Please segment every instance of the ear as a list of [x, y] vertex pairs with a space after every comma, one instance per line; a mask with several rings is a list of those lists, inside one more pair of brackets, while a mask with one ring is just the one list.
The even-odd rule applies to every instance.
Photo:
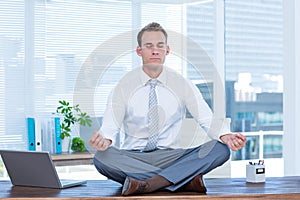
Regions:
[[170, 48], [171, 47], [167, 46], [166, 50], [166, 54], [167, 56], [170, 52]]
[[142, 54], [142, 48], [139, 46], [136, 47], [136, 52], [138, 56], [141, 56]]

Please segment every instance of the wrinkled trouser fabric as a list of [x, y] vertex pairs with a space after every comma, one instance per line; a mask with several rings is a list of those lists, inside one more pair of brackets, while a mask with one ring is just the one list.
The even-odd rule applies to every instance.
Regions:
[[219, 166], [225, 163], [230, 158], [230, 150], [227, 145], [215, 140], [212, 140], [197, 147], [188, 149], [160, 149], [149, 152], [144, 152], [133, 150], [127, 150], [117, 149], [113, 147], [109, 147], [106, 151], [96, 151], [94, 158], [94, 164], [96, 168], [100, 173], [108, 178], [123, 184], [124, 180], [128, 176], [141, 180], [157, 175], [159, 175], [165, 178], [174, 184], [164, 189], [175, 191], [191, 180], [200, 173], [204, 175]]

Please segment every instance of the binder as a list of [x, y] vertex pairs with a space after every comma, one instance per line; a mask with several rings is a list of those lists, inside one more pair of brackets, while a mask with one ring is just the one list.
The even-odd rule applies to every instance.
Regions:
[[62, 154], [62, 140], [60, 136], [61, 132], [60, 117], [41, 118], [33, 117], [26, 117], [27, 123], [28, 145], [28, 150], [33, 151], [47, 151], [50, 153]]
[[34, 133], [35, 137], [35, 151], [42, 151], [42, 135], [41, 124], [41, 120], [37, 117], [34, 118], [35, 122], [35, 135]]
[[54, 138], [55, 140], [54, 131], [54, 122], [53, 118], [47, 118], [49, 117], [45, 118], [44, 118], [41, 123], [42, 129], [41, 127], [42, 145], [42, 149], [43, 151], [47, 151], [51, 154], [55, 153], [55, 145]]
[[54, 117], [54, 124], [55, 140], [55, 153], [58, 154], [62, 153], [62, 141], [61, 136], [60, 138], [61, 133], [60, 118], [58, 117]]
[[35, 119], [32, 117], [28, 117], [27, 120], [27, 127], [28, 143], [28, 150], [33, 151], [37, 150], [36, 149], [35, 146]]

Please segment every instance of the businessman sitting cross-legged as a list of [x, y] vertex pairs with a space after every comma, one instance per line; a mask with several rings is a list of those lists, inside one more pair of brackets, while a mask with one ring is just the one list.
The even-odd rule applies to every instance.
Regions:
[[[163, 189], [171, 191], [193, 191], [206, 194], [206, 189], [202, 176], [226, 162], [230, 156], [230, 150], [238, 150], [245, 146], [246, 138], [241, 134], [232, 134], [227, 130], [211, 131], [211, 126], [213, 119], [213, 114], [195, 85], [171, 69], [163, 65], [166, 57], [170, 52], [170, 48], [167, 42], [167, 33], [159, 24], [153, 22], [141, 29], [137, 37], [138, 45], [135, 52], [142, 58], [142, 66], [131, 71], [122, 78], [113, 90], [109, 97], [108, 102], [103, 118], [103, 123], [99, 131], [96, 131], [90, 140], [90, 145], [97, 150], [94, 159], [94, 165], [100, 173], [111, 179], [123, 184], [122, 195], [132, 195], [142, 193], [148, 193]], [[187, 109], [199, 125], [205, 130], [212, 140], [197, 147], [187, 149], [173, 148], [178, 144], [180, 128], [185, 115]], [[120, 149], [113, 146], [121, 127], [124, 131], [125, 135], [124, 143]]]

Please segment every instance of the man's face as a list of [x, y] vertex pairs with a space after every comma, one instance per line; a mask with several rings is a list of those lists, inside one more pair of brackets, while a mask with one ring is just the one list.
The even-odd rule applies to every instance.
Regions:
[[166, 43], [166, 39], [163, 33], [159, 31], [147, 31], [143, 33], [141, 40], [141, 47], [138, 46], [136, 50], [137, 54], [142, 57], [143, 63], [143, 65], [159, 65], [163, 64], [165, 60], [165, 56], [168, 55], [169, 51], [169, 47]]

